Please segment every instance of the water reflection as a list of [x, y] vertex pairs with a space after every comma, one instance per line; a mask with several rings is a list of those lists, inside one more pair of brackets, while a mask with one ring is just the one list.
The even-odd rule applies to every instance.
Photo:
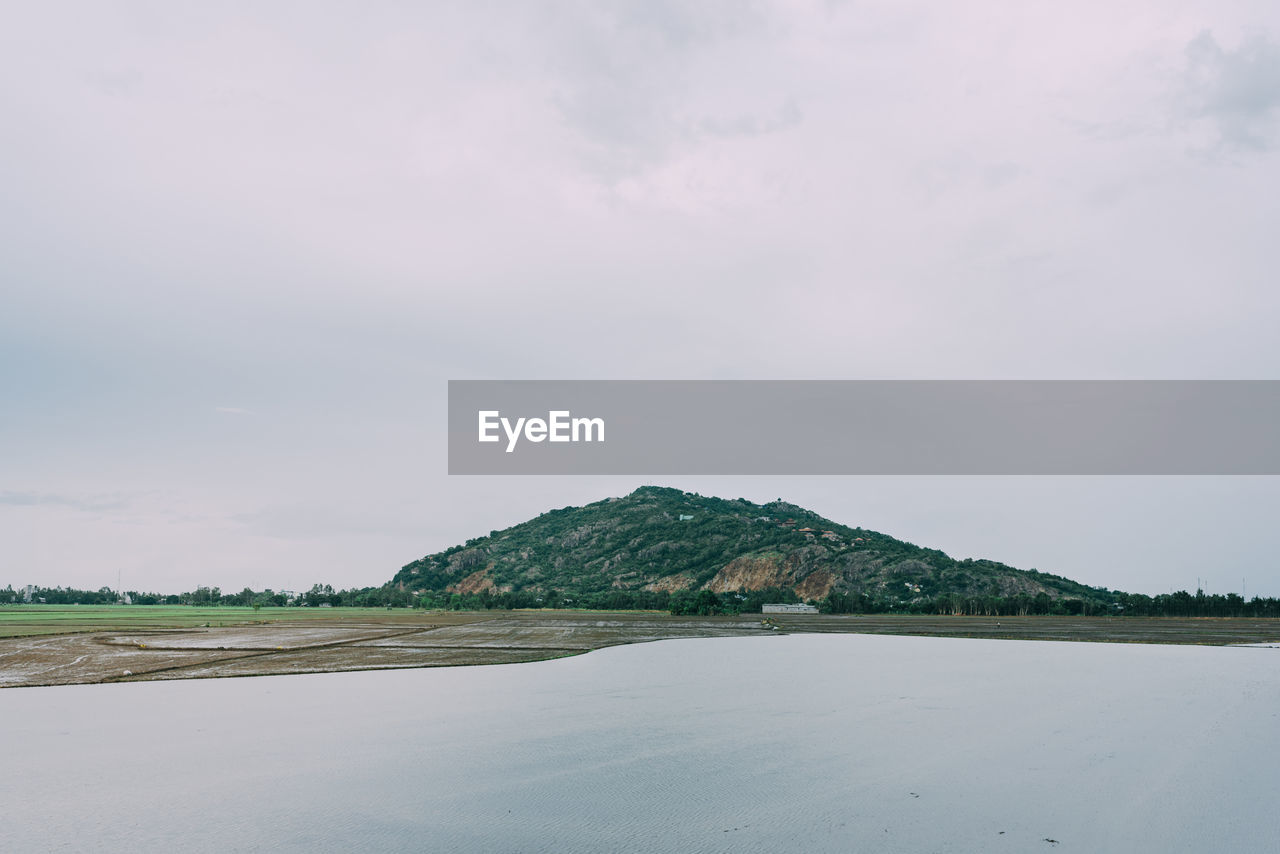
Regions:
[[0, 710], [9, 736], [0, 793], [8, 809], [7, 850], [297, 850], [636, 852], [767, 851], [1076, 850], [1080, 851], [1267, 850], [1279, 828], [1266, 801], [1280, 787], [1273, 712], [1280, 698], [1269, 650], [826, 635], [663, 641], [540, 663], [486, 667], [22, 689], [0, 692]]

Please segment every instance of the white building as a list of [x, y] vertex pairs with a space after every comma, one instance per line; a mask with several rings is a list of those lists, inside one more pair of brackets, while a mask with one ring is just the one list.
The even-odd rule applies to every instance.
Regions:
[[819, 609], [815, 606], [807, 604], [766, 604], [762, 605], [762, 613], [811, 614], [817, 614]]

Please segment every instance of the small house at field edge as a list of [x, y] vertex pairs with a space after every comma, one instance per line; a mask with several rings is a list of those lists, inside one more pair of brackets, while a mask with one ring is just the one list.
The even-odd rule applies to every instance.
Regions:
[[815, 614], [819, 613], [817, 607], [809, 604], [789, 604], [775, 603], [775, 604], [762, 604], [762, 613], [811, 614]]

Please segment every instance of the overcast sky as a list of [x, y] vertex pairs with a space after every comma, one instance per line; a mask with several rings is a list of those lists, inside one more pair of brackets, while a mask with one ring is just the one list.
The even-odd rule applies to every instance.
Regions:
[[[626, 493], [643, 482], [626, 478], [451, 478], [446, 475], [445, 402], [447, 379], [1279, 379], [1280, 9], [1274, 2], [908, 3], [471, 2], [461, 3], [63, 3], [14, 6], [0, 31], [0, 583], [159, 590], [376, 586], [412, 559], [554, 508]], [[791, 500], [831, 517], [966, 557], [987, 557], [1115, 588], [1154, 593], [1181, 588], [1280, 596], [1280, 485], [1275, 478], [684, 478], [661, 482], [717, 496]]]

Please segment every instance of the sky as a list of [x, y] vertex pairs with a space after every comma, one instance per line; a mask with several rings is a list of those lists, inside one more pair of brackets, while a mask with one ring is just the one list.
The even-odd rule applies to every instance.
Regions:
[[[1084, 3], [742, 2], [474, 2], [462, 3], [58, 3], [15, 6], [0, 36], [0, 584], [159, 590], [377, 586], [410, 560], [555, 508], [625, 494], [649, 480], [620, 477], [451, 477], [446, 474], [445, 405], [448, 379], [1280, 379], [1277, 222], [1280, 208], [1280, 6], [1219, 0]], [[1151, 593], [1182, 589], [1280, 596], [1280, 483], [1269, 477], [688, 477], [660, 481], [702, 494], [795, 502], [830, 517], [965, 557], [986, 557], [1111, 588]]]

